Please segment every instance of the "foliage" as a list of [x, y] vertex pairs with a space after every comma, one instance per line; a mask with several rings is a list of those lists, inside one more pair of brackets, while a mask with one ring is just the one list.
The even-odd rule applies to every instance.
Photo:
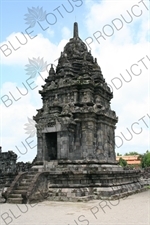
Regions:
[[117, 156], [122, 156], [122, 154], [118, 153], [117, 152]]
[[125, 160], [121, 157], [119, 160], [119, 165], [121, 165], [123, 167], [127, 166], [127, 161]]
[[139, 153], [137, 152], [128, 152], [130, 153], [125, 153], [125, 156], [134, 155], [139, 155]]
[[141, 167], [144, 168], [149, 167], [150, 165], [150, 152], [148, 151], [147, 150], [145, 154], [140, 156], [141, 158]]

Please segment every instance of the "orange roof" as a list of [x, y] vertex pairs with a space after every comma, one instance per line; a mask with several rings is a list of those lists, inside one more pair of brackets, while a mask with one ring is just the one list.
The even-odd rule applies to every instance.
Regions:
[[131, 165], [135, 164], [139, 164], [142, 162], [138, 159], [139, 155], [130, 155], [128, 156], [116, 156], [116, 160], [119, 161], [120, 157], [121, 158], [127, 161], [127, 163]]
[[116, 156], [116, 160], [120, 160], [118, 159], [122, 158], [126, 160], [138, 160], [139, 155], [132, 155], [130, 156]]
[[128, 164], [140, 164], [142, 162], [139, 160], [135, 160], [137, 161], [127, 161]]

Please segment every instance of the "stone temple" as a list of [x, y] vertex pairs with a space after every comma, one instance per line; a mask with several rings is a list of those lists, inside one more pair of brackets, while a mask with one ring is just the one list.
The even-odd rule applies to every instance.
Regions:
[[61, 53], [56, 70], [55, 70], [52, 64], [45, 84], [40, 92], [43, 102], [43, 106], [34, 117], [37, 129], [37, 154], [35, 163], [31, 171], [19, 174], [10, 187], [4, 195], [8, 202], [17, 203], [24, 203], [38, 201], [45, 199], [51, 200], [76, 201], [94, 199], [103, 199], [121, 197], [143, 189], [140, 179], [140, 171], [129, 170], [125, 170], [117, 164], [115, 153], [115, 130], [118, 119], [115, 112], [111, 110], [110, 103], [113, 95], [104, 78], [100, 67], [97, 62], [97, 59], [93, 57], [85, 44], [79, 37], [78, 28], [78, 24], [74, 22], [73, 37], [66, 45]]
[[38, 114], [34, 118], [37, 123], [38, 146], [37, 161], [64, 160], [98, 160], [99, 163], [109, 163], [116, 164], [114, 135], [115, 125], [118, 119], [114, 111], [111, 110], [110, 105], [110, 100], [112, 99], [113, 95], [106, 83], [96, 59], [91, 54], [88, 50], [84, 42], [78, 37], [78, 26], [76, 22], [74, 25], [74, 35], [67, 44], [60, 56], [56, 70], [55, 72], [52, 65], [48, 77], [42, 91], [39, 92], [42, 95], [43, 105], [42, 109], [38, 110]]

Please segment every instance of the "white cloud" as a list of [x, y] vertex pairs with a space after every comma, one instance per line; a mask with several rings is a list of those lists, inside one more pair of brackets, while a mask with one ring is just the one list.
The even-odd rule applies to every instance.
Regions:
[[[42, 104], [41, 97], [38, 91], [44, 83], [44, 79], [48, 76], [48, 72], [51, 63], [57, 64], [57, 60], [67, 41], [66, 39], [61, 40], [58, 46], [52, 43], [46, 38], [42, 37], [44, 36], [40, 34], [34, 39], [29, 41], [25, 46], [21, 46], [18, 50], [12, 52], [10, 56], [6, 57], [1, 53], [2, 64], [5, 64], [10, 66], [23, 65], [28, 64], [28, 58], [32, 59], [40, 57], [40, 58], [44, 57], [44, 62], [47, 61], [48, 66], [46, 71], [41, 73], [41, 76], [37, 76], [32, 79], [33, 83], [30, 87], [25, 80], [22, 84], [7, 82], [2, 85], [1, 92], [1, 97], [3, 101], [1, 101], [0, 110], [2, 115], [3, 121], [3, 125], [1, 129], [2, 136], [1, 143], [4, 152], [11, 149], [17, 153], [17, 154], [22, 157], [18, 160], [31, 160], [35, 157], [37, 149], [35, 147], [32, 151], [25, 141], [28, 136], [25, 132], [24, 128], [24, 124], [28, 122], [27, 117], [31, 118], [38, 112], [35, 110], [41, 108]], [[16, 36], [20, 39], [20, 33], [12, 33], [7, 39], [7, 45], [9, 40], [11, 43], [16, 44]], [[20, 152], [24, 152], [26, 147], [21, 143], [25, 144], [29, 151], [24, 155], [20, 154], [16, 147], [17, 146], [20, 150]], [[36, 139], [34, 136], [34, 144], [36, 143]], [[1, 47], [3, 44], [1, 42]], [[24, 88], [23, 83], [25, 86]]]
[[63, 27], [62, 30], [62, 38], [65, 39], [69, 39], [71, 36], [71, 32], [67, 27]]
[[[44, 57], [45, 61], [52, 62], [60, 56], [60, 51], [64, 50], [62, 44], [66, 43], [68, 41], [63, 39], [58, 45], [53, 44], [49, 39], [45, 38], [44, 38], [42, 34], [38, 34], [35, 38], [31, 40], [28, 36], [29, 35], [25, 35], [28, 41], [27, 41], [26, 45], [21, 45], [16, 38], [17, 37], [21, 42], [22, 38], [22, 34], [18, 33], [14, 33], [7, 37], [7, 41], [0, 44], [1, 48], [4, 52], [0, 51], [1, 62], [2, 64], [11, 65], [24, 65], [27, 63], [27, 59], [30, 58]], [[6, 44], [11, 50], [6, 49]], [[13, 50], [13, 46], [15, 49], [19, 48], [17, 51]]]
[[[141, 9], [143, 13], [140, 18], [134, 16], [132, 24], [124, 24], [123, 28], [118, 31], [114, 29], [114, 34], [110, 37], [105, 36], [103, 28], [107, 24], [113, 27], [112, 24], [112, 19], [119, 18], [121, 14], [127, 18], [127, 10], [131, 11], [131, 7], [139, 3], [136, 1], [86, 1], [87, 5], [89, 8], [89, 13], [87, 16], [86, 25], [93, 42], [90, 46], [92, 49], [92, 55], [97, 58], [105, 79], [107, 83], [113, 87], [114, 97], [111, 108], [116, 111], [116, 112], [119, 117], [119, 121], [117, 125], [116, 135], [121, 133], [119, 132], [125, 132], [126, 128], [130, 128], [132, 124], [148, 113], [149, 104], [150, 100], [148, 82], [149, 84], [149, 60], [146, 55], [150, 57], [149, 53], [150, 47], [147, 40], [149, 11], [141, 4], [136, 9]], [[130, 141], [124, 141], [123, 146], [115, 151], [124, 153], [135, 150], [142, 152], [146, 151], [148, 147], [148, 128], [142, 124], [143, 132], [138, 135], [134, 134], [134, 138]], [[101, 37], [97, 41], [93, 34], [97, 31], [101, 32], [106, 40]], [[126, 70], [128, 70], [132, 77], [130, 84], [124, 81], [120, 74], [126, 79], [130, 79]], [[142, 70], [141, 75], [135, 76], [131, 71], [131, 66], [135, 64], [139, 65], [132, 67], [134, 72], [137, 73]], [[115, 85], [122, 88], [116, 89], [112, 83], [112, 79], [116, 77], [118, 78], [114, 80]], [[144, 56], [143, 63], [140, 61]], [[97, 36], [101, 34], [99, 33], [94, 35]], [[90, 38], [87, 42], [91, 42]], [[149, 119], [147, 116], [147, 124]], [[137, 13], [140, 11], [134, 11]]]
[[[31, 141], [35, 140], [34, 141], [31, 145], [32, 148], [36, 143], [36, 141], [35, 137], [31, 139], [26, 141], [26, 139], [29, 135], [25, 133], [25, 124], [28, 123], [27, 117], [32, 118], [37, 112], [36, 113], [36, 108], [41, 105], [40, 97], [38, 94], [37, 89], [36, 89], [32, 91], [28, 89], [28, 93], [26, 96], [22, 96], [15, 87], [18, 86], [14, 83], [10, 83], [10, 82], [4, 84], [1, 91], [3, 97], [3, 93], [7, 94], [8, 95], [10, 100], [6, 102], [6, 98], [3, 99], [5, 103], [5, 104], [1, 103], [0, 108], [1, 115], [2, 119], [1, 133], [3, 138], [1, 138], [1, 145], [3, 149], [3, 151], [12, 150], [17, 153], [18, 156], [21, 157], [19, 160], [30, 161], [35, 157], [36, 153], [36, 148], [32, 149], [30, 147], [27, 143], [27, 142]], [[19, 86], [20, 91], [25, 94], [25, 89]], [[17, 99], [20, 99], [16, 102], [10, 94], [9, 94], [9, 90], [13, 96]], [[5, 106], [6, 103], [8, 107]], [[23, 146], [25, 145], [26, 147]]]
[[49, 26], [49, 30], [48, 28], [47, 32], [51, 38], [52, 36], [53, 38], [55, 31], [54, 33], [54, 29], [53, 31]]

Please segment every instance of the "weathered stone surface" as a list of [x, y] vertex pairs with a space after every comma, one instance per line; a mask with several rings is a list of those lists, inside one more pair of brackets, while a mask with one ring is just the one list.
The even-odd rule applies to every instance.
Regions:
[[18, 162], [17, 164], [17, 156], [13, 151], [3, 152], [2, 153], [2, 149], [0, 146], [0, 202], [5, 202], [4, 198], [1, 197], [3, 192], [7, 191], [11, 184], [14, 180], [16, 176], [19, 172], [29, 171], [29, 170], [32, 166], [32, 164], [30, 163]]
[[76, 22], [74, 25], [74, 35], [66, 45], [61, 53], [56, 70], [55, 71], [52, 65], [48, 77], [42, 91], [39, 92], [42, 96], [43, 106], [34, 118], [37, 123], [38, 143], [38, 149], [37, 160], [39, 161], [62, 160], [60, 159], [69, 160], [85, 160], [98, 159], [99, 161], [112, 162], [116, 162], [114, 148], [114, 135], [115, 125], [118, 119], [114, 111], [111, 110], [110, 105], [110, 100], [112, 99], [113, 95], [104, 79], [100, 68], [88, 49], [83, 41], [79, 38], [78, 31], [78, 26]]
[[0, 152], [0, 173], [7, 174], [11, 173], [14, 174], [16, 173], [16, 164], [17, 156], [13, 151], [10, 151], [6, 152]]

